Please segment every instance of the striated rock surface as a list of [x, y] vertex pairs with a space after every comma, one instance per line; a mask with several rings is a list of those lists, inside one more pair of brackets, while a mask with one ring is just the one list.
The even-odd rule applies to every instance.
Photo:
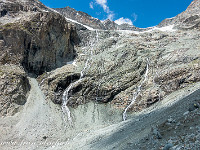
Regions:
[[[198, 1], [194, 1], [185, 12], [184, 12], [175, 17], [180, 19], [173, 23], [178, 29], [169, 28], [170, 24], [166, 24], [168, 27], [160, 27], [150, 28], [140, 32], [134, 31], [106, 31], [100, 30], [79, 32], [82, 47], [77, 48], [78, 58], [74, 61], [78, 64], [75, 66], [74, 74], [76, 74], [84, 68], [83, 64], [88, 63], [84, 79], [72, 88], [69, 97], [69, 105], [77, 107], [79, 105], [87, 102], [90, 100], [100, 103], [106, 103], [110, 102], [115, 106], [123, 110], [128, 107], [131, 110], [137, 111], [148, 107], [161, 100], [168, 95], [178, 90], [200, 81], [199, 70], [199, 62], [200, 54], [198, 50], [199, 46], [199, 28], [188, 28], [188, 32], [180, 26], [182, 20], [188, 20], [188, 23], [194, 25], [197, 23], [189, 19], [195, 14], [190, 12], [198, 12]], [[59, 79], [63, 74], [54, 77], [53, 81], [57, 80], [58, 86], [54, 86], [51, 93], [56, 92], [57, 97], [50, 97], [55, 102], [62, 103], [62, 95], [64, 91], [69, 85], [65, 87], [61, 86], [60, 82], [64, 85], [68, 77], [66, 75], [66, 79]], [[67, 12], [72, 12], [75, 14], [75, 10], [67, 7], [66, 15], [71, 15]], [[44, 85], [52, 86], [52, 82], [45, 82]], [[78, 76], [76, 80], [72, 79], [72, 83], [78, 80]], [[52, 79], [47, 76], [47, 81]], [[60, 88], [59, 93], [55, 88]], [[109, 27], [110, 21], [107, 19], [108, 25]]]
[[[74, 75], [81, 71], [86, 61], [89, 60], [89, 64], [86, 70], [84, 79], [77, 85], [73, 87], [69, 99], [69, 105], [76, 106], [88, 101], [89, 100], [106, 103], [110, 102], [115, 106], [123, 110], [129, 105], [134, 98], [135, 93], [137, 95], [135, 102], [129, 110], [132, 108], [136, 111], [146, 108], [161, 100], [167, 95], [178, 90], [200, 81], [199, 71], [200, 67], [199, 38], [198, 30], [182, 31], [164, 32], [155, 29], [155, 31], [137, 34], [133, 33], [128, 33], [109, 31], [108, 32], [100, 31], [95, 32], [91, 31], [92, 39], [96, 39], [94, 41], [90, 41], [91, 43], [82, 49], [77, 49], [78, 57], [75, 61], [78, 66], [72, 66], [75, 68]], [[58, 103], [61, 103], [62, 99], [62, 94], [67, 87], [66, 80], [69, 78], [66, 74], [63, 80], [63, 73], [54, 78], [46, 76], [46, 82], [43, 82], [44, 86], [51, 87], [55, 80], [57, 80], [58, 86], [53, 86], [60, 89], [57, 99]], [[72, 82], [78, 80], [78, 76], [74, 81], [72, 72], [71, 81]], [[147, 64], [148, 68], [147, 76], [145, 78], [145, 74], [147, 70]], [[137, 91], [140, 86], [141, 92]], [[51, 99], [54, 101], [55, 97]], [[51, 92], [55, 92], [55, 89]], [[62, 84], [66, 86], [61, 86]]]

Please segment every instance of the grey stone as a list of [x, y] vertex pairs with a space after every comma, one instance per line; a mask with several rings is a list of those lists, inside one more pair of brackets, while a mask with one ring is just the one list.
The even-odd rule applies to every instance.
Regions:
[[165, 145], [163, 149], [164, 150], [170, 150], [171, 147], [172, 149], [173, 145], [172, 143], [169, 143]]

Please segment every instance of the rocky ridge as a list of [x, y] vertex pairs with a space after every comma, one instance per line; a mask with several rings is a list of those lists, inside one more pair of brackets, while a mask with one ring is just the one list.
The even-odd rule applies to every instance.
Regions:
[[79, 21], [78, 22], [91, 27], [95, 29], [108, 30], [138, 30], [140, 29], [132, 25], [125, 24], [119, 25], [115, 23], [115, 22], [108, 19], [104, 21], [102, 21], [89, 15], [88, 14], [81, 11], [77, 11], [74, 9], [67, 6], [68, 7], [62, 8], [56, 8], [55, 10], [62, 14], [64, 16], [73, 20]]
[[186, 30], [188, 29], [199, 28], [199, 23], [200, 19], [199, 18], [200, 12], [199, 7], [200, 9], [200, 4], [198, 0], [194, 0], [188, 7], [185, 11], [178, 15], [172, 18], [166, 19], [161, 22], [158, 26], [163, 26], [175, 24], [177, 28], [180, 28]]

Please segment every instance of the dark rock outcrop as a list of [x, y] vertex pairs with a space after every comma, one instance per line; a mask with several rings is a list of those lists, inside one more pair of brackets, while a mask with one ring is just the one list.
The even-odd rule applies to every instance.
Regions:
[[19, 111], [26, 102], [27, 100], [27, 95], [30, 89], [29, 81], [28, 80], [27, 75], [23, 70], [23, 69], [17, 66], [13, 65], [0, 65], [0, 116], [8, 116], [13, 115]]

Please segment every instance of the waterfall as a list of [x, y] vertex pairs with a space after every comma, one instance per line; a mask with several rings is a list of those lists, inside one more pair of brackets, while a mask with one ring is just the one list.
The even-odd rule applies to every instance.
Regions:
[[64, 114], [67, 114], [68, 120], [71, 125], [72, 122], [71, 113], [67, 105], [69, 101], [69, 93], [71, 89], [72, 89], [74, 85], [78, 84], [82, 79], [80, 76], [79, 80], [78, 80], [75, 82], [70, 84], [66, 90], [64, 92], [62, 98], [62, 106], [61, 107]]
[[47, 77], [51, 75], [51, 73], [47, 72], [46, 71], [45, 75], [44, 75], [42, 80], [39, 84], [40, 88], [41, 87], [43, 83], [44, 83], [47, 78]]
[[137, 90], [133, 95], [133, 97], [130, 104], [126, 107], [123, 113], [123, 120], [125, 121], [127, 117], [127, 112], [130, 107], [135, 103], [135, 101], [139, 95], [141, 91], [141, 88], [147, 79], [149, 70], [149, 61], [147, 57], [147, 60], [146, 71], [144, 75], [144, 79], [138, 87]]
[[90, 38], [90, 40], [87, 44], [89, 48], [90, 52], [90, 53], [87, 59], [83, 68], [80, 73], [80, 79], [75, 82], [70, 84], [66, 89], [63, 94], [62, 99], [62, 105], [61, 107], [64, 114], [67, 114], [67, 117], [70, 124], [72, 123], [72, 120], [71, 113], [67, 105], [68, 105], [69, 100], [70, 96], [69, 94], [71, 90], [72, 90], [74, 86], [81, 82], [84, 77], [86, 70], [88, 70], [90, 67], [91, 62], [93, 53], [94, 47], [98, 41], [98, 31], [96, 30], [95, 29], [96, 37], [91, 39], [93, 39], [92, 41]]
[[46, 79], [45, 77], [43, 80], [42, 78], [42, 80], [39, 84], [40, 87], [44, 82]]

